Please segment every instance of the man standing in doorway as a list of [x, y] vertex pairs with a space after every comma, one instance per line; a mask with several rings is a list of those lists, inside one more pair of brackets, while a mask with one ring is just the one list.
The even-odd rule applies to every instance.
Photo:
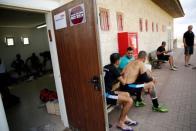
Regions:
[[193, 26], [191, 25], [188, 26], [188, 31], [185, 32], [183, 36], [184, 49], [185, 57], [185, 67], [188, 67], [192, 65], [189, 63], [192, 53], [193, 55], [194, 49], [194, 33], [192, 32]]

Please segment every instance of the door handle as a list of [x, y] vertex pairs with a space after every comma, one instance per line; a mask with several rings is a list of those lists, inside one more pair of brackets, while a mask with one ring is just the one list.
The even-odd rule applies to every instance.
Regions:
[[98, 76], [93, 76], [90, 81], [91, 84], [93, 84], [93, 86], [95, 89], [96, 90], [101, 90], [101, 86], [100, 79]]

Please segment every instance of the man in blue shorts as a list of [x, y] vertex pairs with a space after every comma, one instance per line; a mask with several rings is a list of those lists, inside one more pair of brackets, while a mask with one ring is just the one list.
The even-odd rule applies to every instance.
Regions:
[[133, 101], [129, 94], [130, 93], [119, 91], [114, 91], [112, 90], [112, 86], [117, 82], [122, 82], [120, 83], [125, 84], [125, 81], [118, 70], [120, 55], [117, 53], [113, 53], [112, 55], [111, 53], [110, 60], [111, 64], [104, 66], [104, 69], [105, 73], [106, 73], [104, 78], [105, 82], [106, 98], [107, 104], [111, 104], [115, 105], [118, 103], [123, 105], [123, 107], [120, 116], [117, 126], [117, 128], [121, 129], [123, 131], [133, 131], [133, 129], [129, 126], [136, 125], [137, 125], [137, 122], [132, 120], [128, 118], [127, 114], [133, 103]]
[[[138, 90], [143, 90], [147, 93], [150, 94], [152, 101], [153, 105], [152, 109], [154, 110], [152, 111], [163, 112], [168, 112], [168, 109], [164, 107], [159, 105], [158, 100], [155, 89], [155, 81], [153, 78], [148, 75], [147, 70], [145, 67], [144, 63], [147, 57], [147, 53], [144, 51], [140, 51], [137, 59], [129, 63], [122, 72], [123, 76], [123, 77], [125, 80], [125, 86], [122, 86], [122, 89], [123, 91], [134, 92]], [[139, 99], [138, 97], [137, 100], [137, 101], [141, 101], [141, 94]]]

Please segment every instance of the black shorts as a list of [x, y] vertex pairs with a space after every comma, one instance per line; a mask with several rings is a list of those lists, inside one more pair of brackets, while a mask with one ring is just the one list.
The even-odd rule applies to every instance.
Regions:
[[106, 100], [107, 104], [109, 104], [116, 105], [117, 103], [118, 98], [118, 94], [115, 94], [112, 90], [111, 92], [107, 92], [106, 95]]
[[194, 47], [192, 46], [188, 46], [184, 48], [184, 54], [187, 55], [192, 55], [194, 51]]
[[162, 56], [158, 56], [158, 60], [167, 61], [169, 60], [170, 55], [166, 55]]
[[[127, 92], [132, 96], [137, 96], [137, 94], [141, 94], [141, 92], [143, 89], [143, 87], [138, 88], [134, 88], [133, 86], [133, 88], [129, 86], [129, 84], [126, 85], [122, 86], [121, 87], [121, 91]], [[144, 85], [142, 84], [135, 84], [134, 82], [134, 85]]]

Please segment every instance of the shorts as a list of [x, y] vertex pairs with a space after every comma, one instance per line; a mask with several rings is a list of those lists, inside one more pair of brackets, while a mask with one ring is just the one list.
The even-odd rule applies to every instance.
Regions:
[[164, 56], [160, 56], [159, 55], [158, 60], [168, 61], [170, 56], [171, 55], [165, 55]]
[[116, 94], [112, 91], [110, 92], [105, 93], [106, 97], [106, 101], [108, 105], [109, 104], [116, 105], [117, 103], [118, 98], [118, 94]]
[[136, 95], [141, 94], [142, 90], [143, 90], [144, 84], [138, 84], [134, 83], [132, 84], [127, 84], [123, 86], [122, 84], [121, 87], [121, 91], [127, 92], [132, 96], [138, 96]]
[[184, 50], [184, 54], [187, 55], [192, 55], [194, 51], [194, 47], [192, 46], [187, 46], [189, 47], [185, 47]]

